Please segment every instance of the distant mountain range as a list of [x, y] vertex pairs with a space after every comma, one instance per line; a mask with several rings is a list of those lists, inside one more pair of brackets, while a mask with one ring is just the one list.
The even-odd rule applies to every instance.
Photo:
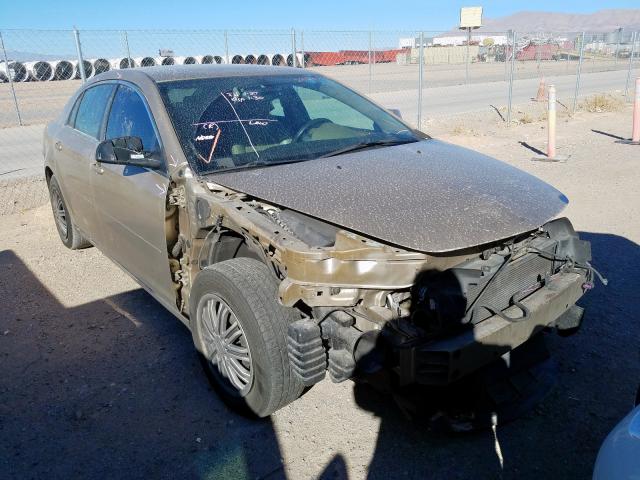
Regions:
[[[483, 18], [484, 26], [475, 32], [505, 32], [511, 29], [521, 33], [546, 32], [563, 32], [612, 33], [620, 27], [624, 28], [623, 38], [628, 41], [632, 31], [640, 31], [640, 9], [604, 9], [588, 14], [563, 13], [534, 11], [523, 11], [497, 18]], [[56, 54], [42, 54], [34, 52], [11, 50], [7, 50], [7, 55], [10, 60], [25, 61], [48, 60], [55, 60], [61, 58], [75, 58], [75, 53], [71, 52]], [[461, 35], [456, 25], [451, 31], [439, 36]], [[346, 44], [344, 48], [350, 48]], [[0, 63], [4, 60], [0, 57]]]
[[611, 32], [621, 27], [627, 30], [640, 30], [640, 9], [604, 9], [588, 14], [561, 13], [551, 12], [523, 11], [497, 18], [484, 18], [482, 30], [489, 32], [493, 31], [498, 32], [506, 31], [510, 29], [522, 32], [547, 31], [560, 32]]

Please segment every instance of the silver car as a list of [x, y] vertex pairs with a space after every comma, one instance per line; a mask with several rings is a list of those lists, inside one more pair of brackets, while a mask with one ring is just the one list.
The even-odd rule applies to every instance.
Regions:
[[635, 480], [640, 479], [640, 388], [636, 396], [636, 408], [618, 423], [605, 439], [599, 451], [594, 468], [593, 480]]
[[121, 70], [97, 75], [79, 89], [56, 120], [47, 126], [44, 141], [45, 172], [57, 228], [63, 243], [71, 249], [97, 246], [190, 329], [211, 383], [228, 404], [246, 413], [266, 416], [299, 397], [304, 390], [328, 376], [335, 382], [380, 373], [393, 386], [421, 385], [446, 386], [468, 376], [549, 329], [571, 334], [580, 325], [583, 310], [574, 304], [593, 284], [589, 242], [581, 241], [568, 220], [558, 216], [568, 201], [559, 191], [532, 176], [489, 157], [433, 139], [404, 122], [401, 118], [333, 80], [302, 69], [243, 65], [206, 65]]

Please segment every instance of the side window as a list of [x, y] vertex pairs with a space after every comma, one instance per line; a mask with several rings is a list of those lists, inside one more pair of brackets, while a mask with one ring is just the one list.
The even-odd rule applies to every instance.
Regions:
[[330, 120], [334, 123], [344, 126], [359, 129], [370, 130], [374, 130], [373, 120], [337, 99], [324, 94], [322, 92], [298, 86], [293, 87], [300, 98], [308, 114], [310, 119], [323, 118]]
[[114, 87], [112, 84], [94, 86], [86, 90], [83, 95], [77, 110], [74, 123], [74, 128], [97, 139], [99, 138], [100, 130], [106, 107]]
[[143, 149], [148, 152], [157, 152], [159, 149], [159, 143], [150, 117], [143, 100], [139, 94], [133, 89], [124, 85], [120, 85], [114, 98], [109, 115], [106, 134], [106, 139], [110, 139], [127, 136], [139, 137], [142, 141]]

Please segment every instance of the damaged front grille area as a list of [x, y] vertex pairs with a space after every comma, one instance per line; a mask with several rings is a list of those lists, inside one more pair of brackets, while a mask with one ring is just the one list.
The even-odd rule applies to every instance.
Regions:
[[519, 302], [543, 286], [546, 280], [557, 271], [564, 262], [557, 259], [558, 241], [540, 233], [519, 243], [494, 249], [446, 271], [428, 273], [417, 279], [412, 295], [412, 320], [429, 335], [434, 336], [452, 332], [462, 327], [478, 323], [496, 314], [501, 315], [503, 310]]
[[521, 300], [539, 288], [548, 277], [554, 273], [554, 257], [557, 244], [553, 240], [539, 238], [535, 245], [536, 250], [546, 253], [548, 256], [536, 251], [527, 253], [511, 261], [511, 257], [504, 260], [508, 263], [499, 271], [482, 277], [478, 283], [469, 285], [466, 294], [468, 319], [473, 323], [477, 323], [496, 313], [502, 312], [512, 304], [514, 299]]
[[[521, 236], [483, 246], [474, 251], [459, 252], [449, 268], [437, 269], [437, 259], [431, 256], [425, 264], [433, 267], [420, 270], [411, 288], [377, 294], [378, 310], [321, 306], [313, 306], [309, 316], [290, 324], [287, 341], [289, 358], [295, 373], [306, 386], [322, 380], [327, 369], [332, 382], [340, 382], [355, 375], [376, 373], [380, 368], [390, 368], [399, 375], [399, 384], [445, 385], [455, 381], [500, 357], [549, 327], [565, 332], [574, 331], [579, 327], [582, 313], [575, 303], [590, 287], [593, 274], [589, 242], [581, 240], [566, 219], [558, 219]], [[380, 328], [366, 330], [367, 313], [378, 316]], [[380, 310], [391, 312], [389, 318], [378, 314]]]

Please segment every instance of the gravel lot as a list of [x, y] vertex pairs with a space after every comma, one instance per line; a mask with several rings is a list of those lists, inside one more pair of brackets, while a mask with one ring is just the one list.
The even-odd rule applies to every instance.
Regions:
[[611, 135], [626, 136], [630, 133], [630, 108], [618, 112], [580, 115], [559, 121], [558, 152], [572, 155], [567, 163], [534, 163], [530, 148], [544, 148], [544, 123], [534, 122], [507, 129], [486, 115], [433, 121], [426, 130], [446, 140], [480, 150], [539, 176], [564, 192], [571, 201], [566, 213], [593, 246], [594, 264], [611, 281], [608, 288], [600, 285], [581, 302], [588, 311], [583, 330], [568, 339], [548, 338], [559, 368], [559, 386], [531, 413], [496, 430], [505, 460], [501, 470], [490, 430], [451, 437], [432, 433], [404, 416], [390, 398], [350, 382], [334, 385], [324, 380], [299, 400], [265, 421], [251, 422], [229, 412], [210, 390], [196, 358], [188, 330], [95, 249], [73, 252], [64, 249], [57, 236], [48, 206], [0, 217], [0, 296], [3, 308], [0, 326], [0, 478], [353, 478], [589, 478], [597, 450], [605, 435], [630, 408], [640, 379], [638, 344], [640, 326], [637, 321], [640, 259], [640, 147], [615, 144]]

